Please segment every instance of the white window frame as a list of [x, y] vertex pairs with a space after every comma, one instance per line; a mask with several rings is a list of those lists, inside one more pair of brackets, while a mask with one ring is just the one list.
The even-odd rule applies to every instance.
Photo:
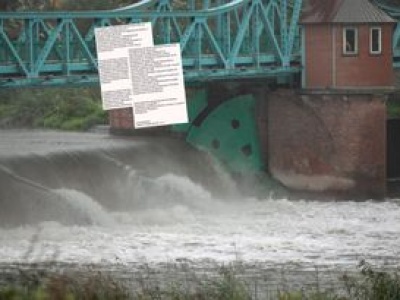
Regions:
[[[370, 33], [369, 37], [370, 43], [369, 42], [370, 48], [370, 54], [375, 55], [383, 54], [382, 53], [382, 28], [380, 27], [375, 26], [370, 28]], [[373, 45], [374, 45], [373, 40], [373, 31], [376, 31], [374, 30], [378, 30], [378, 45], [379, 49], [375, 51], [374, 52]]]
[[[357, 55], [359, 50], [358, 41], [358, 28], [357, 28], [353, 26], [347, 26], [343, 28], [343, 54], [346, 55]], [[354, 33], [354, 49], [355, 50], [351, 51], [348, 49], [347, 48], [348, 41], [347, 40], [347, 32], [349, 31], [353, 31]]]

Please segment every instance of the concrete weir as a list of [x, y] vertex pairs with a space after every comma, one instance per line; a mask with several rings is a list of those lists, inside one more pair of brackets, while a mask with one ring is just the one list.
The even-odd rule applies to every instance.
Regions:
[[84, 203], [88, 203], [87, 199], [96, 199], [96, 211], [100, 213], [99, 206], [107, 210], [117, 211], [132, 207], [136, 208], [145, 205], [151, 205], [151, 199], [144, 203], [141, 199], [157, 187], [154, 183], [171, 173], [208, 187], [211, 192], [224, 189], [224, 180], [215, 175], [211, 160], [181, 141], [173, 138], [155, 137], [118, 138], [105, 134], [54, 132], [56, 131], [9, 130], [0, 132], [0, 225], [10, 226], [56, 220], [63, 224], [91, 224], [93, 213], [86, 210]]

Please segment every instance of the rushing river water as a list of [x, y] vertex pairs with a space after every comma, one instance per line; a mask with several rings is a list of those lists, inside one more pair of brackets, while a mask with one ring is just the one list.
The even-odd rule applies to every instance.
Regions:
[[26, 263], [55, 261], [60, 263], [113, 265], [154, 264], [188, 262], [195, 266], [201, 266], [239, 261], [249, 265], [256, 264], [271, 267], [295, 265], [298, 269], [309, 270], [317, 266], [347, 269], [354, 268], [362, 258], [373, 264], [395, 268], [400, 266], [400, 202], [394, 199], [383, 202], [346, 202], [290, 201], [286, 199], [272, 199], [269, 193], [260, 198], [245, 196], [238, 191], [234, 182], [213, 164], [212, 160], [177, 141], [163, 138], [134, 138], [130, 140], [113, 139], [101, 134], [74, 134], [43, 132], [1, 132], [0, 157], [0, 264]]

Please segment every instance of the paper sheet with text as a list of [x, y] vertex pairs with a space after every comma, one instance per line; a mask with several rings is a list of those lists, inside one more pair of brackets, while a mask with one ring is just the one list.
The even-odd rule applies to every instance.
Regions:
[[144, 47], [149, 47], [153, 46], [153, 40], [151, 23], [139, 23], [137, 24], [121, 25], [115, 26], [96, 28], [95, 32], [98, 60], [98, 65], [101, 88], [102, 100], [104, 110], [108, 110], [121, 108], [132, 107], [133, 100], [129, 64], [129, 49]]
[[188, 122], [186, 99], [180, 45], [172, 44], [154, 46], [151, 28], [151, 23], [136, 24], [113, 26], [95, 29], [98, 56], [99, 70], [103, 104], [103, 109], [108, 110], [121, 108], [132, 107], [134, 116], [134, 128], [142, 128], [184, 123]]
[[184, 123], [188, 123], [188, 118], [184, 83], [180, 48], [180, 44], [169, 44], [150, 47], [129, 49], [129, 56], [132, 82], [132, 86], [134, 102], [135, 128], [139, 128]]

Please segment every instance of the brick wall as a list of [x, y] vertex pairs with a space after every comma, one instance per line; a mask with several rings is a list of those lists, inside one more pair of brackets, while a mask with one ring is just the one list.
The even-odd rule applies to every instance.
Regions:
[[394, 76], [392, 64], [392, 44], [393, 24], [386, 24], [378, 25], [382, 27], [382, 54], [378, 55], [371, 55], [369, 51], [370, 33], [370, 24], [353, 25], [358, 28], [359, 54], [350, 56], [348, 55], [343, 55], [343, 26], [332, 24], [313, 24], [305, 26], [304, 36], [305, 42], [305, 88], [368, 88], [391, 87], [394, 83]]
[[332, 27], [328, 24], [324, 25], [318, 24], [316, 25], [310, 25], [306, 26], [305, 35], [305, 40], [306, 50], [304, 54], [305, 56], [305, 79], [306, 87], [311, 88], [326, 88], [332, 86], [332, 41], [333, 43], [332, 34]]
[[121, 130], [129, 130], [134, 128], [133, 113], [133, 112], [132, 108], [120, 108], [122, 109], [118, 109], [110, 110], [108, 114], [109, 114], [109, 120], [110, 126], [112, 129]]
[[110, 129], [110, 134], [121, 135], [143, 135], [147, 136], [164, 135], [170, 135], [169, 128], [168, 126], [164, 126], [145, 128], [135, 130], [134, 126], [134, 122], [133, 109], [131, 108], [122, 108], [120, 109], [113, 109], [108, 112]]
[[298, 191], [318, 192], [322, 195], [333, 195], [343, 198], [381, 198], [385, 196], [386, 178], [386, 117], [385, 96], [374, 95], [318, 94], [298, 94], [288, 90], [275, 92], [269, 96], [268, 105], [268, 163], [271, 174], [286, 186]]
[[355, 56], [344, 56], [342, 53], [342, 27], [339, 26], [336, 34], [337, 43], [336, 44], [337, 49], [336, 54], [337, 54], [336, 79], [336, 83], [338, 87], [367, 87], [371, 88], [376, 87], [390, 87], [394, 85], [394, 73], [392, 65], [392, 44], [393, 24], [387, 24], [383, 25], [379, 25], [382, 27], [382, 54], [378, 55], [372, 55], [369, 53], [370, 27], [369, 25], [362, 25], [358, 26], [359, 44], [359, 53]]

